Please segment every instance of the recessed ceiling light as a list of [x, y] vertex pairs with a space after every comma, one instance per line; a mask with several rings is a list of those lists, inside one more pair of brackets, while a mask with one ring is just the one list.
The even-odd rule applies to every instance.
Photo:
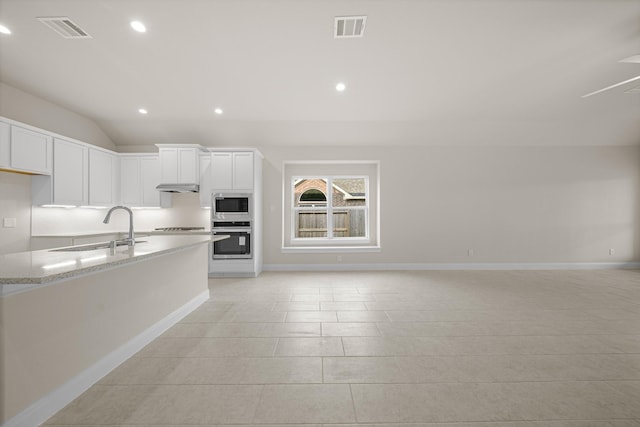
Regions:
[[219, 115], [223, 114], [223, 110], [220, 108], [216, 108], [214, 111], [215, 113]]
[[141, 107], [138, 111], [139, 113], [144, 115], [148, 114], [148, 111], [146, 109], [142, 108]]
[[338, 83], [336, 86], [336, 90], [340, 92], [342, 92], [346, 89], [346, 85], [343, 83]]
[[131, 21], [130, 26], [136, 31], [142, 33], [146, 32], [146, 28], [144, 24], [142, 22], [138, 21]]
[[5, 34], [11, 34], [11, 30], [5, 26], [1, 24], [0, 25], [0, 33]]

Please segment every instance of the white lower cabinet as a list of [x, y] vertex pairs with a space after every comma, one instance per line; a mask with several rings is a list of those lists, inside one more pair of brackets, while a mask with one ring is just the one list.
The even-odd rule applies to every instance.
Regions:
[[156, 191], [156, 187], [160, 182], [160, 161], [158, 155], [123, 155], [121, 158], [121, 195], [122, 203], [127, 206], [140, 207], [160, 207], [161, 203], [160, 192]]
[[53, 148], [52, 143], [53, 138], [49, 135], [4, 122], [0, 122], [0, 168], [4, 169], [33, 174], [41, 174], [48, 175], [52, 173]]

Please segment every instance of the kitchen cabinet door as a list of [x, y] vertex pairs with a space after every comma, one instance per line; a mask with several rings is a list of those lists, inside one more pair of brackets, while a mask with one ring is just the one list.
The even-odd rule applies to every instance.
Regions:
[[80, 206], [88, 204], [88, 148], [82, 145], [78, 144], [58, 138], [54, 138], [53, 187], [53, 204], [60, 205], [71, 205]]
[[254, 171], [253, 152], [213, 152], [211, 164], [212, 174], [212, 182], [214, 190], [253, 190]]
[[240, 152], [236, 153], [233, 153], [233, 189], [244, 190], [253, 190], [254, 169], [253, 158], [253, 153], [249, 152]]
[[160, 183], [160, 160], [158, 156], [149, 155], [145, 156], [122, 156], [120, 168], [121, 186], [121, 197], [123, 205], [134, 207], [158, 207], [161, 205], [160, 200], [160, 193], [156, 190], [156, 186]]
[[141, 206], [148, 207], [157, 207], [161, 206], [161, 199], [160, 192], [155, 188], [160, 182], [160, 177], [161, 173], [160, 168], [160, 159], [156, 156], [150, 156], [140, 158], [140, 167], [141, 189], [142, 197]]
[[178, 183], [199, 183], [198, 164], [198, 153], [196, 149], [190, 148], [178, 148]]
[[115, 204], [117, 196], [115, 189], [117, 182], [116, 174], [117, 174], [117, 159], [116, 155], [94, 149], [89, 149], [89, 205], [94, 206], [102, 206], [106, 207]]
[[121, 199], [123, 204], [127, 206], [140, 206], [142, 202], [142, 187], [141, 174], [140, 157], [121, 157], [120, 164]]
[[212, 177], [213, 190], [229, 190], [233, 189], [233, 154], [229, 152], [213, 152], [211, 161]]
[[184, 148], [162, 147], [159, 151], [161, 166], [161, 181], [166, 184], [181, 183], [187, 183], [189, 184], [198, 183], [199, 174], [198, 171], [198, 150], [195, 148]]
[[204, 208], [211, 207], [211, 193], [213, 188], [212, 185], [211, 156], [210, 152], [205, 154], [200, 154], [199, 156], [200, 186], [199, 190], [200, 206]]
[[11, 152], [10, 156], [11, 168], [18, 170], [32, 172], [42, 174], [51, 174], [52, 170], [52, 138], [48, 135], [11, 125]]
[[162, 183], [178, 183], [178, 148], [159, 148], [160, 168], [160, 178]]
[[52, 137], [46, 134], [6, 123], [0, 121], [0, 168], [36, 174], [50, 175], [52, 171], [53, 154]]
[[11, 125], [7, 123], [0, 122], [0, 168], [5, 169], [10, 169], [10, 154], [11, 132]]

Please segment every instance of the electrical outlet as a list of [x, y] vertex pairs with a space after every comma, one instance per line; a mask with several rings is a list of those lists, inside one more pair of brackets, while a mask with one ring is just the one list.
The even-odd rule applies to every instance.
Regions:
[[610, 250], [609, 248], [609, 255], [614, 255], [615, 251], [612, 247]]
[[3, 227], [6, 228], [15, 228], [16, 226], [16, 218], [4, 218], [3, 221]]
[[338, 255], [337, 257], [337, 261], [340, 262], [342, 262], [343, 259], [341, 255]]
[[468, 249], [467, 254], [467, 255], [471, 257], [472, 256], [474, 256], [474, 250], [472, 249]]

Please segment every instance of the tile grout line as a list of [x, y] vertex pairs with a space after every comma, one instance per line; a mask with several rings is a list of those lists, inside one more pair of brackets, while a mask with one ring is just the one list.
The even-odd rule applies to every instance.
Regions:
[[259, 398], [258, 397], [257, 402], [254, 409], [252, 418], [251, 419], [251, 424], [255, 424], [255, 419], [257, 415], [257, 412], [264, 395], [265, 390], [265, 386], [263, 383], [261, 386]]
[[352, 405], [353, 415], [354, 413], [354, 419], [357, 424], [359, 422], [358, 419], [356, 410], [355, 405], [355, 401], [353, 395], [352, 385], [353, 384], [349, 383], [349, 388]]

